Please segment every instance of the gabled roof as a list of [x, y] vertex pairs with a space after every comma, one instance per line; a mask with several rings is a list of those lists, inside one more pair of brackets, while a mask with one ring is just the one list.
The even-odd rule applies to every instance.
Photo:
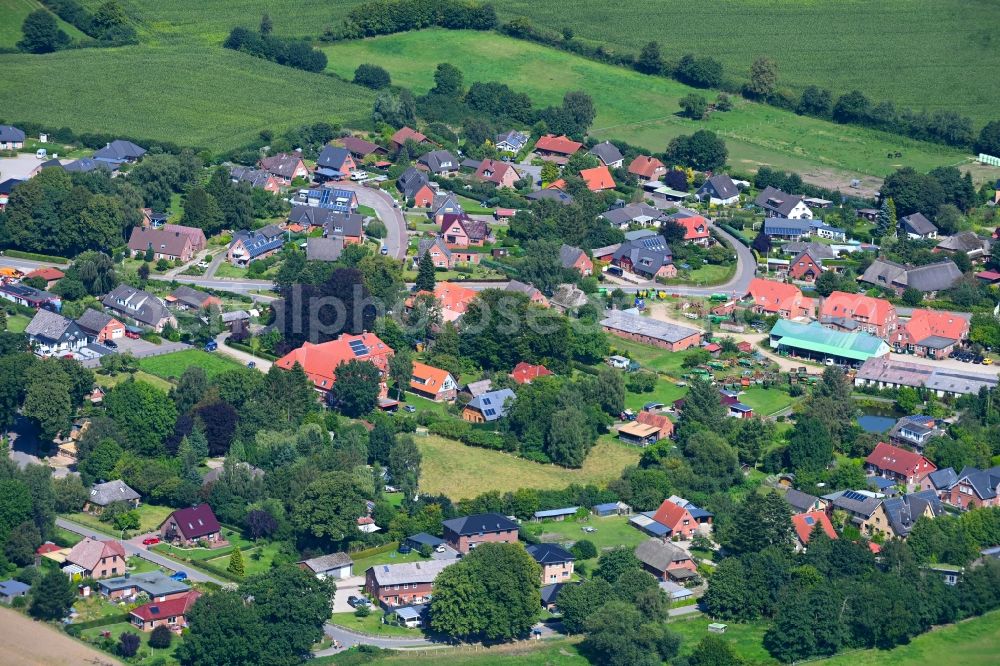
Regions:
[[390, 140], [394, 143], [401, 146], [405, 144], [409, 140], [416, 141], [418, 144], [427, 141], [427, 137], [421, 133], [407, 126], [404, 126], [392, 135]]
[[615, 182], [607, 166], [601, 164], [600, 166], [588, 169], [581, 170], [579, 174], [586, 184], [588, 189], [595, 192], [615, 188]]
[[634, 221], [646, 222], [651, 221], [658, 221], [666, 219], [660, 210], [641, 202], [614, 207], [601, 214], [602, 217], [611, 223], [619, 227], [624, 226]]
[[673, 424], [667, 416], [662, 414], [657, 414], [644, 410], [639, 412], [636, 418], [636, 422], [645, 425], [650, 425], [658, 428], [661, 432], [665, 431], [669, 436], [673, 431]]
[[104, 169], [109, 170], [112, 168], [110, 162], [93, 158], [83, 157], [63, 165], [63, 169], [68, 172], [87, 173], [99, 169]]
[[805, 219], [789, 219], [781, 217], [771, 217], [764, 220], [763, 230], [765, 235], [772, 236], [784, 236], [805, 235], [809, 233], [813, 227], [811, 220]]
[[813, 508], [818, 500], [818, 498], [812, 495], [793, 489], [789, 489], [784, 496], [785, 501], [794, 509], [800, 512], [808, 512]]
[[991, 247], [991, 240], [987, 238], [983, 238], [971, 231], [964, 231], [942, 239], [935, 248], [944, 250], [964, 252], [968, 254], [989, 254]]
[[597, 144], [588, 151], [590, 155], [597, 157], [604, 165], [609, 166], [616, 162], [620, 162], [624, 159], [621, 151], [613, 144], [607, 141]]
[[354, 564], [352, 559], [346, 552], [338, 552], [300, 561], [299, 564], [303, 564], [315, 573], [322, 573], [332, 569], [339, 568]]
[[507, 177], [509, 172], [513, 172], [514, 180], [520, 180], [520, 175], [512, 165], [506, 162], [490, 159], [484, 159], [479, 164], [476, 171], [476, 177], [491, 182], [498, 184], [502, 184]]
[[921, 236], [935, 233], [938, 231], [936, 226], [932, 223], [922, 214], [918, 212], [900, 218], [899, 222], [901, 226], [906, 232]]
[[654, 178], [656, 170], [663, 169], [665, 165], [661, 161], [654, 157], [643, 155], [639, 155], [629, 165], [628, 169], [629, 173], [648, 179]]
[[603, 327], [644, 336], [670, 343], [675, 343], [695, 335], [701, 335], [701, 330], [649, 318], [619, 310], [607, 311], [608, 316], [599, 323]]
[[829, 245], [812, 241], [790, 241], [781, 246], [781, 250], [786, 254], [796, 255], [802, 253], [808, 252], [815, 260], [820, 261], [827, 259], [832, 259], [836, 256], [833, 248]]
[[463, 390], [473, 397], [476, 397], [492, 390], [492, 380], [488, 379], [484, 379], [467, 383]]
[[485, 221], [473, 219], [463, 212], [459, 214], [447, 213], [442, 216], [440, 231], [443, 234], [456, 223], [460, 225], [470, 241], [479, 241], [484, 240], [489, 237], [490, 230], [488, 225]]
[[135, 252], [142, 252], [151, 248], [156, 253], [180, 257], [187, 251], [191, 250], [193, 245], [190, 236], [177, 231], [171, 232], [164, 229], [158, 229], [138, 227], [133, 227], [128, 243], [129, 249]]
[[182, 285], [169, 294], [176, 300], [190, 307], [198, 309], [202, 308], [210, 299], [217, 298], [206, 292], [184, 285]]
[[412, 364], [412, 376], [410, 382], [411, 389], [435, 394], [442, 390], [447, 380], [451, 376], [448, 371], [415, 361]]
[[188, 540], [195, 539], [221, 531], [221, 527], [214, 513], [208, 504], [203, 503], [196, 506], [175, 510], [168, 518], [173, 517], [180, 532]]
[[1000, 466], [996, 466], [986, 470], [970, 467], [963, 468], [957, 475], [958, 479], [956, 483], [963, 483], [968, 484], [978, 497], [985, 500], [995, 498], [998, 494], [997, 490], [1000, 485]]
[[871, 297], [863, 294], [834, 291], [823, 300], [820, 311], [820, 317], [847, 318], [861, 317], [878, 326], [884, 326], [895, 313], [895, 308], [888, 300], [884, 299]]
[[290, 369], [297, 363], [302, 367], [306, 374], [316, 387], [322, 390], [329, 390], [335, 381], [336, 367], [351, 360], [370, 361], [380, 358], [388, 358], [394, 351], [375, 334], [366, 332], [359, 335], [343, 334], [335, 340], [317, 344], [306, 342], [300, 347], [291, 351], [274, 363], [279, 367], [285, 369]]
[[416, 256], [417, 260], [421, 259], [426, 252], [434, 248], [447, 258], [451, 258], [451, 251], [441, 237], [437, 236], [433, 238], [424, 238], [419, 241]]
[[544, 543], [530, 545], [526, 547], [527, 552], [542, 566], [556, 564], [561, 564], [574, 561], [576, 558], [567, 550], [557, 544]]
[[0, 194], [10, 194], [15, 186], [26, 181], [19, 179], [13, 178], [9, 178], [0, 182]]
[[76, 321], [77, 325], [86, 332], [92, 334], [96, 334], [102, 331], [107, 325], [116, 320], [109, 314], [90, 308], [88, 308]]
[[433, 150], [419, 157], [417, 161], [427, 167], [431, 173], [438, 173], [458, 170], [460, 164], [458, 159], [449, 151], [445, 150]]
[[673, 530], [681, 525], [682, 521], [690, 514], [686, 508], [667, 499], [662, 502], [651, 518], [657, 522]]
[[460, 517], [443, 521], [444, 527], [460, 536], [469, 536], [495, 532], [516, 531], [520, 528], [517, 523], [502, 515], [494, 513], [484, 513]]
[[264, 158], [260, 160], [260, 164], [261, 168], [268, 172], [282, 177], [288, 179], [292, 179], [302, 160], [302, 153], [295, 152], [293, 153], [282, 153]]
[[397, 564], [379, 564], [371, 567], [365, 572], [371, 572], [377, 584], [382, 587], [392, 585], [426, 583], [432, 583], [445, 568], [460, 561], [456, 559], [436, 560], [432, 559], [421, 561]]
[[912, 343], [918, 344], [933, 337], [948, 339], [951, 343], [964, 339], [968, 335], [970, 321], [960, 313], [921, 309], [912, 310], [910, 320], [903, 326]]
[[240, 183], [247, 183], [252, 187], [263, 189], [275, 178], [274, 175], [262, 169], [256, 169], [249, 167], [235, 166], [230, 169], [230, 176], [233, 181]]
[[397, 186], [406, 198], [413, 198], [417, 192], [424, 187], [429, 185], [429, 179], [426, 173], [419, 171], [414, 167], [410, 167], [400, 175], [397, 181]]
[[688, 561], [692, 559], [685, 551], [671, 543], [652, 538], [639, 544], [635, 550], [636, 557], [644, 564], [657, 571], [666, 571], [671, 564]]
[[940, 490], [951, 489], [958, 480], [958, 475], [952, 466], [929, 473], [928, 477], [935, 490]]
[[525, 146], [530, 138], [530, 136], [526, 133], [515, 130], [512, 130], [496, 136], [496, 143], [506, 142], [519, 151]]
[[765, 209], [773, 212], [782, 217], [786, 217], [797, 205], [803, 201], [803, 197], [786, 193], [774, 187], [768, 186], [759, 194], [755, 200], [756, 205]]
[[552, 372], [543, 365], [535, 365], [520, 361], [513, 369], [510, 375], [518, 384], [530, 383], [534, 379], [544, 376], [552, 375]]
[[929, 473], [937, 469], [935, 465], [926, 458], [918, 453], [911, 451], [883, 442], [879, 442], [871, 454], [866, 458], [865, 462], [880, 469], [887, 470], [908, 477], [916, 475]]
[[93, 484], [88, 501], [99, 506], [107, 506], [113, 502], [122, 501], [132, 501], [140, 499], [140, 494], [126, 484], [123, 480], [119, 479], [108, 482]]
[[141, 158], [147, 151], [129, 140], [115, 140], [106, 145], [106, 147], [98, 150], [93, 155], [94, 159], [110, 161], [111, 162], [119, 162], [135, 160]]
[[135, 608], [129, 613], [147, 622], [183, 616], [187, 613], [201, 595], [197, 590], [190, 590], [181, 596], [163, 601], [150, 602]]
[[483, 393], [473, 398], [467, 405], [468, 408], [479, 411], [487, 422], [498, 420], [505, 415], [516, 397], [515, 393], [509, 388], [496, 390]]
[[793, 347], [827, 355], [861, 361], [866, 361], [872, 357], [886, 356], [890, 350], [889, 346], [879, 338], [864, 332], [856, 332], [845, 333], [823, 327], [818, 321], [806, 324], [780, 319], [770, 331], [771, 340], [777, 340], [779, 345]]
[[570, 139], [565, 135], [556, 136], [551, 134], [548, 134], [539, 138], [535, 146], [536, 150], [560, 154], [568, 156], [573, 154], [582, 148], [583, 144]]
[[672, 263], [673, 259], [672, 251], [663, 236], [657, 235], [652, 235], [629, 240], [619, 245], [612, 255], [612, 260], [616, 263], [621, 263], [625, 258], [631, 263], [633, 272], [641, 272], [652, 275], [657, 273], [659, 269]]
[[832, 501], [835, 508], [843, 509], [849, 512], [863, 516], [866, 518], [871, 516], [881, 505], [883, 500], [873, 494], [850, 490], [840, 493], [835, 493]]
[[307, 261], [321, 261], [328, 262], [337, 261], [340, 257], [345, 246], [343, 237], [312, 237], [307, 239], [306, 254]]
[[80, 340], [84, 339], [86, 335], [75, 322], [49, 310], [39, 309], [23, 331], [32, 338], [36, 338], [53, 342]]
[[268, 252], [279, 249], [284, 245], [286, 238], [285, 232], [275, 225], [269, 225], [257, 230], [240, 230], [233, 235], [230, 247], [240, 243], [248, 254], [251, 260]]
[[825, 512], [821, 511], [811, 511], [806, 513], [796, 514], [791, 516], [792, 523], [799, 541], [803, 544], [808, 544], [811, 535], [817, 524], [819, 524], [828, 537], [835, 540], [838, 536], [833, 526]]
[[753, 300], [755, 305], [770, 313], [775, 313], [783, 311], [790, 311], [793, 317], [798, 315], [797, 310], [804, 308], [802, 292], [796, 285], [759, 278], [755, 278], [749, 283], [747, 295]]
[[707, 179], [698, 191], [699, 195], [712, 190], [717, 195], [713, 198], [724, 199], [729, 199], [739, 195], [739, 189], [729, 175], [723, 174], [717, 174]]
[[552, 200], [565, 205], [569, 205], [573, 203], [573, 196], [558, 189], [544, 189], [532, 192], [525, 197], [531, 201]]
[[707, 220], [700, 215], [678, 214], [667, 217], [685, 228], [685, 232], [684, 241], [691, 241], [710, 237], [709, 225]]
[[24, 142], [26, 138], [26, 135], [24, 131], [16, 127], [9, 125], [0, 125], [0, 142]]
[[906, 537], [920, 517], [930, 512], [931, 516], [936, 517], [944, 513], [944, 509], [940, 499], [934, 490], [927, 490], [894, 498], [886, 499], [883, 504], [893, 531], [897, 537]]
[[953, 260], [949, 259], [941, 262], [908, 268], [906, 274], [907, 286], [911, 287], [923, 292], [939, 291], [952, 288], [963, 275]]
[[334, 214], [325, 218], [324, 225], [324, 234], [329, 237], [361, 238], [363, 234], [363, 219], [361, 215], [357, 213], [345, 213], [334, 211]]
[[0, 581], [0, 596], [13, 596], [26, 594], [31, 588], [29, 585], [13, 579], [7, 579], [9, 580]]
[[126, 555], [124, 548], [118, 540], [98, 540], [86, 537], [75, 545], [67, 556], [66, 561], [71, 564], [75, 564], [89, 571], [93, 571], [102, 558], [109, 558], [115, 556], [125, 559]]
[[338, 140], [355, 156], [361, 158], [365, 157], [370, 154], [378, 152], [385, 152], [385, 149], [376, 144], [360, 138], [348, 136]]

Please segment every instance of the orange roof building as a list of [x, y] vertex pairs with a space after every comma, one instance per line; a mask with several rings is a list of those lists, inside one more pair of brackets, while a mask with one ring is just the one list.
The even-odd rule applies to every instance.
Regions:
[[557, 155], [568, 157], [582, 148], [583, 144], [570, 139], [565, 135], [556, 136], [548, 134], [538, 139], [535, 146], [535, 151], [546, 154]]
[[534, 365], [522, 361], [515, 366], [509, 376], [519, 384], [528, 384], [534, 379], [544, 376], [548, 376], [554, 374], [543, 365]]
[[335, 340], [317, 344], [307, 342], [275, 362], [278, 367], [289, 370], [297, 363], [301, 366], [318, 391], [326, 392], [331, 389], [336, 379], [335, 369], [343, 363], [354, 360], [371, 362], [379, 370], [381, 394], [385, 398], [388, 389], [385, 380], [388, 373], [388, 361], [395, 352], [372, 332], [359, 335], [344, 334]]
[[808, 543], [814, 529], [817, 524], [821, 526], [823, 530], [830, 539], [837, 539], [838, 536], [830, 520], [824, 511], [813, 511], [791, 516], [792, 523], [800, 546], [804, 548]]
[[469, 305], [477, 297], [477, 292], [471, 289], [458, 284], [447, 282], [438, 282], [435, 287], [434, 295], [441, 304], [444, 321], [453, 321], [465, 313]]
[[758, 278], [754, 278], [749, 285], [746, 297], [753, 300], [752, 309], [758, 313], [776, 314], [780, 317], [786, 319], [794, 319], [802, 317], [811, 317], [815, 306], [814, 300], [803, 296], [801, 290], [794, 285]]
[[580, 171], [580, 176], [584, 181], [590, 191], [599, 192], [609, 189], [614, 189], [615, 182], [607, 166], [602, 165], [589, 169], [584, 169]]
[[674, 425], [666, 415], [658, 414], [643, 410], [639, 412], [636, 418], [637, 422], [644, 425], [650, 425], [659, 428], [659, 439], [666, 439], [672, 437], [674, 429]]
[[862, 331], [884, 338], [891, 336], [898, 326], [896, 309], [888, 300], [857, 294], [835, 291], [824, 299], [819, 314], [821, 323], [834, 329], [846, 331]]
[[657, 180], [666, 173], [665, 165], [658, 159], [650, 156], [640, 155], [635, 158], [629, 165], [628, 172], [641, 178], [648, 180]]
[[671, 218], [676, 222], [685, 228], [685, 233], [684, 240], [699, 245], [708, 245], [710, 238], [709, 224], [705, 217], [698, 215], [691, 215], [691, 216]]
[[912, 312], [911, 317], [906, 323], [899, 327], [892, 341], [897, 348], [902, 348], [918, 356], [937, 358], [947, 357], [956, 345], [968, 337], [970, 325], [969, 319], [959, 314], [951, 312], [917, 309]]
[[57, 281], [65, 277], [65, 274], [61, 271], [53, 267], [43, 267], [30, 272], [25, 275], [23, 279], [38, 278], [45, 280], [48, 286], [52, 286]]
[[445, 370], [422, 363], [413, 361], [412, 375], [409, 386], [411, 391], [423, 397], [436, 401], [447, 401], [454, 400], [457, 395], [457, 384], [453, 377]]

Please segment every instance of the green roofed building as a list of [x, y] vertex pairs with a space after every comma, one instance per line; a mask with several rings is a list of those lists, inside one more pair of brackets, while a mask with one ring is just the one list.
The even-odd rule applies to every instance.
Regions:
[[890, 346], [879, 338], [864, 332], [840, 332], [826, 328], [817, 322], [806, 324], [780, 319], [770, 331], [770, 346], [779, 351], [784, 351], [803, 357], [823, 361], [830, 359], [838, 363], [857, 365], [871, 358], [881, 357], [890, 353]]

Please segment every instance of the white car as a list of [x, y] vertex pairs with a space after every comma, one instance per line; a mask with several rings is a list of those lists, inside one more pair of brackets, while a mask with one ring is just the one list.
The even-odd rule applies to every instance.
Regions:
[[586, 533], [593, 533], [597, 531], [595, 527], [585, 526], [580, 529]]
[[350, 177], [352, 181], [362, 181], [368, 179], [368, 173], [365, 171], [353, 171]]
[[443, 545], [439, 545], [435, 548], [435, 552], [440, 553], [445, 553], [447, 548]]

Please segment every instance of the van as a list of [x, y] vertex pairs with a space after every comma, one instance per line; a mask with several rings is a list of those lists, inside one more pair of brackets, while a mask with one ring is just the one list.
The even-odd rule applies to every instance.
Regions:
[[47, 156], [47, 150], [43, 148], [39, 148], [41, 149], [36, 150], [36, 158], [39, 159], [45, 159]]
[[609, 266], [605, 269], [608, 274], [615, 276], [621, 277], [623, 275], [623, 271], [620, 267], [616, 266]]
[[368, 175], [366, 171], [354, 171], [349, 178], [353, 181], [361, 181], [367, 179]]

